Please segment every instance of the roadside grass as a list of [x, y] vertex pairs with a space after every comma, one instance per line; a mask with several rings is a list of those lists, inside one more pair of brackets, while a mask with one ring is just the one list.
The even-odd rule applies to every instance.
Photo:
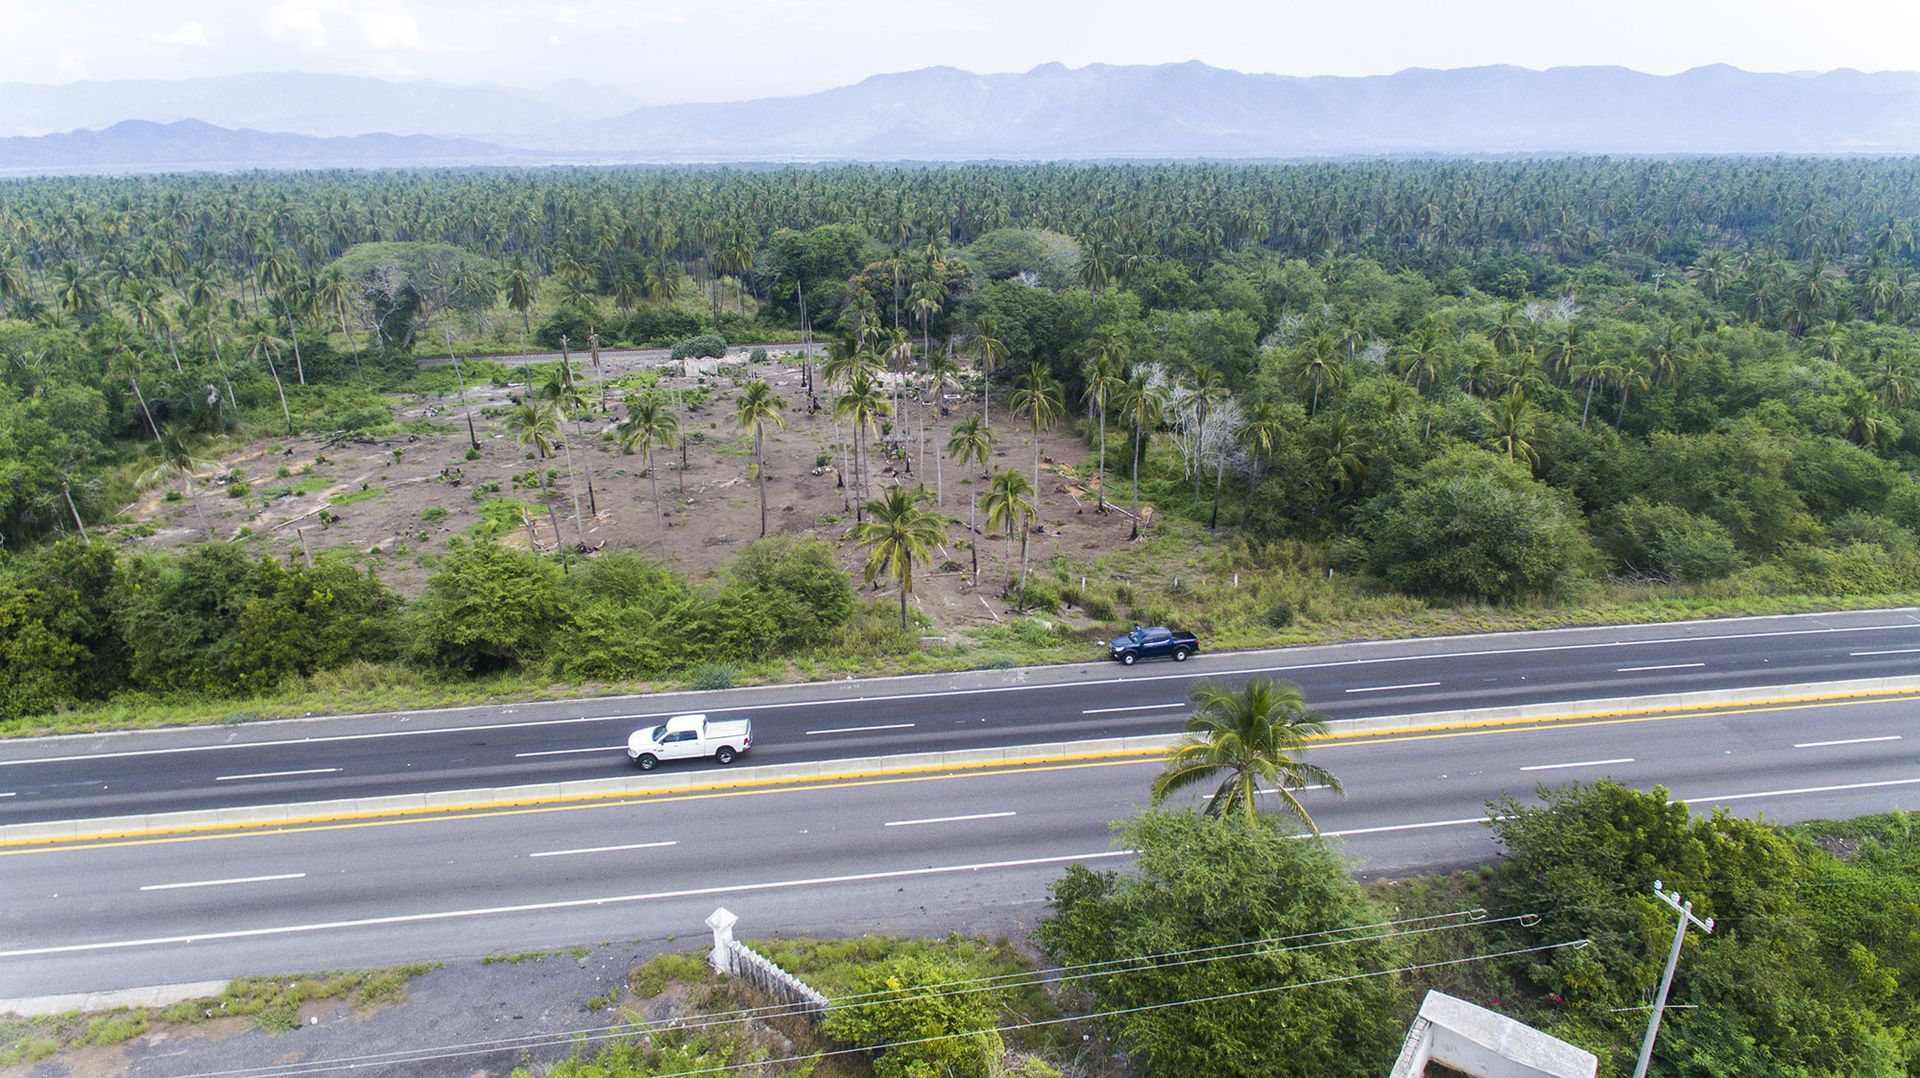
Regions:
[[155, 1030], [195, 1025], [219, 1019], [244, 1018], [263, 1031], [284, 1032], [300, 1024], [299, 1008], [314, 1002], [340, 1001], [364, 1010], [403, 1002], [410, 979], [441, 967], [437, 962], [373, 970], [327, 972], [286, 977], [252, 977], [236, 979], [218, 996], [183, 1001], [161, 1008], [119, 1008], [103, 1012], [75, 1012], [0, 1021], [0, 1066], [27, 1066], [73, 1048], [114, 1046]]
[[[1909, 606], [1920, 604], [1920, 592], [1849, 596], [1743, 594], [1729, 590], [1604, 583], [1593, 585], [1577, 604], [1506, 607], [1468, 606], [1437, 608], [1336, 577], [1329, 583], [1287, 571], [1257, 578], [1243, 571], [1237, 587], [1225, 563], [1197, 563], [1178, 553], [1169, 558], [1182, 567], [1198, 565], [1194, 575], [1166, 573], [1161, 583], [1136, 564], [1123, 577], [1103, 574], [1098, 564], [1060, 561], [1039, 572], [1061, 600], [1061, 612], [1009, 616], [997, 624], [949, 632], [945, 643], [922, 645], [917, 629], [902, 630], [884, 600], [870, 605], [812, 656], [729, 665], [730, 685], [741, 686], [871, 676], [953, 672], [1092, 661], [1103, 657], [1098, 643], [1132, 624], [1171, 624], [1199, 633], [1205, 653], [1328, 643]], [[657, 677], [566, 684], [540, 672], [451, 679], [406, 664], [362, 662], [292, 680], [258, 697], [184, 698], [131, 693], [95, 706], [0, 723], [0, 738], [562, 699], [719, 687], [717, 670], [689, 670]], [[515, 502], [512, 528], [522, 527]]]
[[329, 499], [329, 505], [336, 507], [344, 507], [379, 497], [387, 492], [385, 487], [372, 486], [356, 491], [346, 492], [336, 495]]

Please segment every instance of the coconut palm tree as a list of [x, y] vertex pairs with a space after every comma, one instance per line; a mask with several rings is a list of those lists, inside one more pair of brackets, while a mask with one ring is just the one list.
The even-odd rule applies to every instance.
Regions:
[[182, 481], [185, 492], [191, 501], [208, 541], [214, 541], [216, 537], [206, 517], [193, 480], [193, 473], [203, 465], [192, 453], [192, 447], [185, 437], [171, 427], [158, 438], [162, 464], [144, 479], [149, 482], [168, 474], [176, 476]]
[[1106, 424], [1112, 398], [1124, 384], [1124, 351], [1114, 342], [1109, 341], [1087, 366], [1084, 398], [1097, 414], [1099, 430], [1096, 485], [1097, 513], [1106, 513], [1104, 498], [1104, 474], [1106, 459]]
[[1344, 378], [1344, 371], [1340, 363], [1340, 349], [1336, 339], [1326, 334], [1319, 334], [1310, 338], [1296, 359], [1296, 377], [1302, 388], [1311, 384], [1312, 394], [1309, 415], [1317, 414], [1318, 402], [1324, 387], [1339, 384]]
[[1320, 463], [1340, 494], [1345, 495], [1351, 493], [1357, 480], [1365, 477], [1370, 472], [1364, 457], [1368, 447], [1358, 433], [1352, 430], [1346, 415], [1334, 415], [1325, 428], [1319, 444]]
[[1342, 785], [1329, 771], [1301, 759], [1311, 739], [1327, 733], [1325, 718], [1307, 708], [1299, 686], [1258, 676], [1237, 689], [1210, 682], [1199, 683], [1189, 696], [1195, 707], [1161, 774], [1151, 784], [1151, 798], [1156, 804], [1179, 790], [1220, 780], [1205, 809], [1206, 815], [1227, 818], [1240, 813], [1249, 824], [1258, 821], [1257, 796], [1268, 783], [1286, 806], [1317, 836], [1320, 831], [1297, 794], [1316, 786], [1342, 793]]
[[[588, 407], [588, 399], [581, 391], [572, 371], [570, 362], [563, 359], [563, 363], [549, 372], [538, 391], [538, 398], [554, 403], [559, 416], [564, 420], [571, 420], [575, 434], [583, 445], [583, 454], [588, 446], [578, 414]], [[597, 517], [597, 501], [590, 465], [586, 474], [589, 515]], [[574, 464], [570, 448], [572, 439], [564, 439], [561, 445], [567, 461], [570, 488], [574, 488]], [[575, 488], [573, 497], [576, 525], [580, 523], [579, 498]]]
[[739, 429], [753, 431], [760, 506], [760, 536], [765, 537], [767, 526], [766, 482], [763, 444], [765, 427], [770, 423], [784, 429], [785, 421], [781, 413], [784, 405], [767, 382], [755, 379], [747, 384], [737, 403], [735, 417]]
[[1030, 364], [1027, 372], [1021, 378], [1011, 401], [1015, 414], [1025, 414], [1030, 420], [1033, 461], [1032, 487], [1037, 502], [1039, 489], [1039, 436], [1042, 429], [1051, 429], [1057, 422], [1063, 410], [1062, 387], [1043, 363], [1037, 361]]
[[245, 341], [248, 346], [248, 360], [265, 360], [281, 404], [289, 438], [294, 435], [294, 430], [283, 386], [274, 359], [276, 351], [281, 342], [274, 333], [272, 325], [268, 320], [255, 318], [249, 325]]
[[857, 487], [856, 520], [864, 520], [865, 495], [869, 466], [866, 444], [868, 437], [879, 432], [881, 419], [893, 412], [883, 389], [868, 369], [855, 369], [847, 389], [834, 403], [835, 417], [849, 420], [853, 433], [854, 477]]
[[1516, 383], [1499, 402], [1494, 411], [1493, 432], [1487, 443], [1489, 448], [1506, 456], [1509, 461], [1526, 463], [1530, 472], [1538, 457], [1530, 442], [1535, 430], [1535, 408], [1526, 400], [1523, 388]]
[[680, 425], [675, 415], [665, 407], [664, 402], [655, 397], [642, 395], [629, 397], [626, 402], [627, 418], [620, 424], [619, 443], [623, 450], [630, 453], [637, 448], [642, 453], [644, 466], [648, 474], [656, 510], [657, 525], [663, 545], [665, 540], [664, 514], [659, 492], [653, 453], [655, 448], [672, 448], [680, 437]]
[[[970, 416], [956, 425], [948, 442], [947, 451], [960, 465], [975, 464], [980, 470], [980, 478], [986, 478], [987, 463], [991, 455], [993, 440], [991, 429], [985, 426], [980, 416]], [[977, 587], [979, 581], [977, 512], [979, 503], [978, 484], [973, 482], [970, 486], [968, 527], [972, 557], [971, 577], [973, 586]]]
[[1006, 593], [1013, 594], [1012, 557], [1012, 538], [1017, 527], [1021, 536], [1021, 572], [1020, 605], [1024, 607], [1024, 588], [1026, 576], [1028, 537], [1027, 522], [1033, 518], [1035, 505], [1033, 488], [1024, 475], [1011, 467], [1001, 472], [992, 479], [985, 502], [987, 529], [1003, 531], [1006, 541]]
[[1133, 527], [1129, 538], [1137, 538], [1140, 517], [1139, 472], [1142, 451], [1145, 441], [1161, 422], [1168, 403], [1168, 394], [1144, 367], [1136, 367], [1119, 393], [1119, 409], [1133, 433], [1133, 456], [1131, 474]]
[[982, 325], [975, 341], [976, 365], [981, 374], [982, 386], [982, 419], [990, 428], [990, 383], [992, 370], [1005, 365], [1009, 360], [1009, 352], [1004, 342], [994, 336], [994, 329], [989, 325]]
[[[519, 444], [534, 450], [537, 461], [543, 462], [551, 456], [555, 447], [563, 439], [560, 422], [553, 405], [549, 402], [540, 404], [520, 403], [507, 416], [507, 428], [514, 433]], [[546, 476], [546, 469], [537, 465], [536, 475], [556, 538], [556, 550], [563, 542], [558, 516], [553, 507]]]
[[1230, 391], [1224, 379], [1214, 365], [1196, 364], [1189, 373], [1188, 391], [1195, 418], [1196, 428], [1194, 474], [1194, 499], [1197, 507], [1201, 494], [1201, 486], [1204, 470], [1201, 460], [1205, 445], [1206, 422], [1215, 411], [1229, 399]]
[[520, 313], [523, 320], [523, 341], [530, 336], [530, 310], [538, 297], [538, 276], [523, 255], [516, 254], [505, 275], [504, 288], [508, 308]]
[[868, 552], [865, 568], [866, 579], [871, 583], [882, 573], [891, 574], [900, 589], [900, 612], [902, 629], [908, 626], [908, 599], [912, 591], [914, 563], [929, 557], [944, 537], [943, 522], [937, 514], [923, 507], [931, 497], [924, 486], [917, 486], [911, 491], [896, 483], [881, 496], [868, 504], [866, 518], [855, 530], [854, 537]]
[[[946, 383], [957, 376], [958, 369], [951, 352], [951, 340], [946, 351], [929, 355], [926, 361], [927, 373], [932, 382], [932, 390], [935, 409], [934, 416], [946, 416], [949, 411], [944, 402], [944, 388]], [[933, 453], [936, 469], [936, 480], [935, 497], [936, 510], [944, 510], [944, 487], [942, 457], [937, 451]], [[937, 421], [935, 431], [927, 432], [930, 438], [937, 438]]]

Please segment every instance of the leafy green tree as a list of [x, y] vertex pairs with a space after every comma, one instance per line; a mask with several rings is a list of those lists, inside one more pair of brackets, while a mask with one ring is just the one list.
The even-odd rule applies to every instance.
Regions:
[[414, 608], [415, 645], [423, 658], [441, 668], [470, 675], [532, 668], [546, 658], [548, 640], [569, 620], [557, 565], [536, 555], [485, 541], [451, 549]]
[[1169, 753], [1166, 767], [1153, 783], [1151, 794], [1156, 805], [1178, 791], [1223, 778], [1207, 803], [1204, 814], [1212, 817], [1242, 813], [1250, 824], [1258, 821], [1257, 794], [1270, 783], [1283, 805], [1317, 835], [1319, 829], [1295, 792], [1316, 786], [1339, 792], [1342, 786], [1331, 773], [1300, 758], [1312, 738], [1326, 734], [1326, 718], [1308, 709], [1299, 686], [1258, 676], [1237, 690], [1212, 682], [1200, 682], [1190, 693], [1195, 709], [1185, 725], [1185, 733]]
[[1066, 982], [1091, 994], [1098, 1011], [1130, 1011], [1101, 1022], [1131, 1053], [1140, 1073], [1150, 1076], [1376, 1076], [1389, 1070], [1404, 1033], [1397, 1009], [1403, 990], [1396, 978], [1373, 975], [1399, 964], [1396, 941], [1353, 929], [1387, 919], [1363, 895], [1342, 858], [1321, 842], [1304, 842], [1238, 815], [1220, 818], [1155, 810], [1117, 827], [1118, 841], [1136, 852], [1135, 870], [1126, 875], [1074, 866], [1051, 888], [1055, 913], [1036, 930], [1035, 940], [1064, 965], [1102, 964], [1102, 970]]
[[832, 548], [820, 540], [777, 535], [748, 544], [729, 567], [730, 584], [738, 584], [740, 593], [754, 594], [770, 605], [776, 617], [771, 646], [784, 651], [797, 651], [817, 645], [852, 620], [857, 605], [851, 579], [836, 561]]
[[942, 518], [924, 507], [930, 496], [923, 485], [910, 492], [896, 483], [881, 496], [868, 504], [867, 518], [854, 530], [854, 540], [867, 550], [866, 577], [870, 583], [882, 573], [891, 574], [900, 590], [900, 613], [902, 629], [908, 628], [908, 599], [913, 589], [914, 562], [927, 559], [945, 536]]
[[80, 668], [86, 654], [83, 649], [47, 624], [45, 595], [22, 584], [0, 567], [0, 728], [25, 718], [54, 712], [79, 697]]
[[1583, 576], [1594, 555], [1582, 521], [1565, 496], [1528, 477], [1523, 468], [1479, 450], [1457, 448], [1433, 460], [1404, 482], [1366, 504], [1358, 524], [1367, 541], [1367, 565], [1384, 580], [1409, 594], [1509, 603], [1566, 588]]

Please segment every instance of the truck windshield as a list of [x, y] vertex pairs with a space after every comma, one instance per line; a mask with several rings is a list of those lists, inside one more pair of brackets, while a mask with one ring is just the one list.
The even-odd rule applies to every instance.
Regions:
[[664, 725], [655, 728], [651, 739], [656, 742], [662, 742], [667, 734], [667, 729]]

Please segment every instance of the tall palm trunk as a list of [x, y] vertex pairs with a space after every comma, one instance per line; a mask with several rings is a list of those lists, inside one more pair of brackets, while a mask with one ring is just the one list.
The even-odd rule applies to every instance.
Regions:
[[1139, 533], [1140, 508], [1138, 471], [1140, 466], [1141, 446], [1140, 430], [1136, 429], [1134, 439], [1134, 447], [1131, 480], [1132, 492], [1133, 521], [1130, 538], [1137, 538]]
[[580, 508], [577, 482], [575, 476], [573, 459], [571, 455], [570, 442], [563, 439], [561, 443], [567, 466], [568, 479], [573, 510], [573, 515], [576, 525], [576, 533], [581, 543], [584, 544], [584, 527]]
[[1197, 419], [1196, 430], [1193, 500], [1196, 504], [1200, 501], [1204, 470], [1202, 462], [1203, 458], [1204, 438], [1204, 412]]
[[364, 371], [361, 360], [361, 350], [356, 337], [350, 333], [346, 322], [344, 306], [337, 305], [336, 309], [339, 319], [342, 335], [349, 341], [355, 364], [357, 378], [364, 380]]
[[83, 521], [72, 498], [68, 481], [64, 477], [61, 484], [62, 492], [79, 532], [83, 547], [90, 546], [90, 538]]
[[978, 493], [971, 490], [969, 508], [969, 543], [971, 559], [971, 585], [977, 588], [979, 583], [979, 557], [978, 553], [979, 535], [977, 525]]
[[756, 473], [760, 504], [760, 537], [766, 537], [767, 525], [766, 482], [763, 447], [763, 431], [760, 425], [755, 423], [755, 447]]
[[658, 489], [657, 476], [654, 465], [652, 448], [650, 444], [646, 449], [645, 460], [656, 510], [656, 521], [661, 541], [664, 547], [665, 535], [664, 514]]
[[283, 384], [277, 372], [277, 366], [273, 360], [271, 347], [263, 350], [283, 411], [289, 437], [293, 437], [294, 429], [284, 391]]
[[1223, 442], [1220, 452], [1216, 460], [1216, 482], [1209, 525], [1209, 530], [1215, 529], [1217, 524], [1224, 470], [1225, 446]]
[[205, 514], [196, 489], [192, 481], [191, 468], [181, 468], [183, 483], [200, 522], [209, 542], [215, 541], [216, 537]]
[[297, 330], [290, 312], [283, 308], [289, 327], [289, 338], [296, 361], [297, 382], [302, 386], [306, 386], [303, 364], [297, 340]]
[[[556, 541], [556, 553], [560, 550], [564, 542], [557, 514], [552, 504], [552, 496], [546, 478], [546, 470], [543, 466], [539, 470], [540, 487], [542, 492], [543, 502], [550, 516], [550, 522], [555, 533]], [[540, 457], [539, 462], [543, 463], [546, 458]]]
[[1011, 597], [1013, 593], [1013, 564], [1012, 545], [1013, 535], [1016, 525], [1016, 514], [1009, 510], [1006, 524], [1004, 560], [1006, 579], [1002, 594]]
[[[143, 413], [155, 438], [156, 442], [161, 442], [161, 437], [146, 400], [136, 377], [130, 376], [130, 382]], [[291, 424], [289, 419], [289, 434], [291, 434]]]
[[1584, 430], [1587, 426], [1594, 387], [1597, 376], [1590, 376], [1587, 381], [1587, 386], [1582, 414], [1581, 429]]
[[1099, 418], [1099, 457], [1096, 484], [1097, 512], [1103, 514], [1107, 511], [1104, 501], [1104, 481], [1106, 430], [1106, 413], [1103, 406]]
[[165, 342], [171, 359], [177, 373], [183, 373], [172, 331], [170, 329], [165, 335]]
[[1022, 528], [1021, 539], [1021, 567], [1019, 588], [1018, 609], [1024, 612], [1027, 593], [1027, 584], [1029, 569], [1029, 540], [1032, 528], [1030, 521]]
[[1039, 464], [1040, 464], [1038, 415], [1036, 410], [1032, 431], [1033, 468], [1034, 516], [1038, 517], [1041, 493]]

